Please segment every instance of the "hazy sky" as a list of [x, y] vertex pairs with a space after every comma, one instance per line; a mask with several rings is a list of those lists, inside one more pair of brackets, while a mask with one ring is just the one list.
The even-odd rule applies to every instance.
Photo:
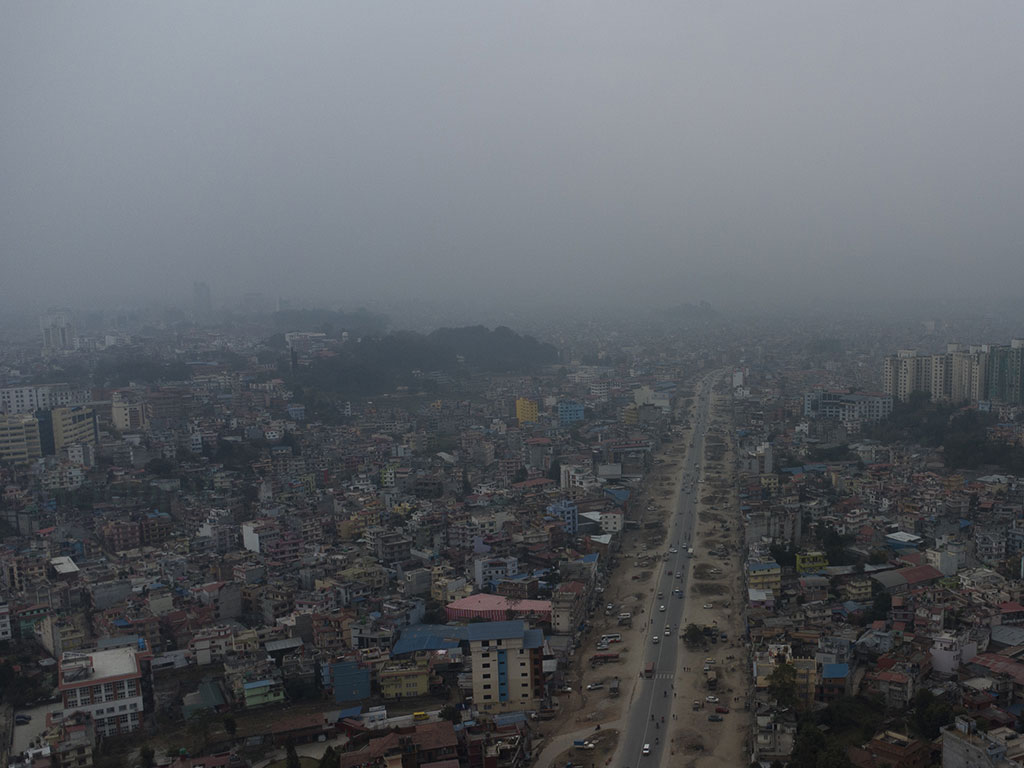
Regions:
[[476, 302], [596, 304], [615, 296], [656, 304], [671, 301], [883, 297], [1020, 292], [1024, 282], [1024, 3], [906, 2], [438, 2], [62, 2], [0, 3], [0, 299], [6, 306], [82, 305], [95, 300], [189, 300], [192, 280], [206, 280], [222, 302], [250, 290], [348, 305], [417, 294], [446, 303], [471, 290]]

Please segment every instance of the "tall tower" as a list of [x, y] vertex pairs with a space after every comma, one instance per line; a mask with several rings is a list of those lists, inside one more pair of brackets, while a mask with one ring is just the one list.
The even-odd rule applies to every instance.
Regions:
[[76, 344], [76, 336], [73, 318], [71, 312], [64, 310], [51, 310], [40, 317], [40, 326], [42, 334], [43, 349], [54, 351], [74, 349]]

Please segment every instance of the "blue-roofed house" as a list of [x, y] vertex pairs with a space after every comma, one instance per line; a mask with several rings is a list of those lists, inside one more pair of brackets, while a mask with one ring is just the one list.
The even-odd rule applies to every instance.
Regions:
[[827, 663], [822, 665], [822, 669], [816, 698], [820, 701], [828, 703], [849, 694], [850, 670], [849, 665], [845, 663]]

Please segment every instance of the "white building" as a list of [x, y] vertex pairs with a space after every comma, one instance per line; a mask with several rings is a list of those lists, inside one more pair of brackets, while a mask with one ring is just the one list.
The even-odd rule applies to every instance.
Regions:
[[84, 653], [64, 653], [59, 662], [58, 687], [63, 703], [63, 713], [65, 720], [74, 712], [86, 712], [93, 718], [97, 736], [101, 737], [135, 731], [141, 727], [145, 714], [152, 709], [151, 653], [130, 647]]

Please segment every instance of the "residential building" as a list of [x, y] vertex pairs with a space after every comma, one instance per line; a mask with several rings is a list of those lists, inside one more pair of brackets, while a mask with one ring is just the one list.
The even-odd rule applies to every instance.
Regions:
[[131, 732], [141, 728], [145, 715], [153, 710], [151, 667], [152, 654], [143, 648], [128, 647], [87, 652], [64, 652], [58, 662], [58, 690], [62, 699], [64, 718], [69, 718], [74, 712], [84, 712], [92, 717], [97, 737], [102, 737]]
[[16, 415], [0, 415], [0, 462], [22, 463], [42, 456], [39, 425], [38, 420], [30, 414], [18, 414]]
[[527, 398], [521, 397], [516, 400], [515, 406], [516, 408], [516, 417], [519, 424], [532, 423], [537, 423], [539, 419], [539, 414], [537, 402]]
[[543, 693], [543, 634], [541, 630], [529, 629], [527, 623], [520, 621], [497, 621], [488, 623], [470, 624], [467, 629], [472, 663], [473, 702], [481, 712], [491, 714], [535, 709]]

